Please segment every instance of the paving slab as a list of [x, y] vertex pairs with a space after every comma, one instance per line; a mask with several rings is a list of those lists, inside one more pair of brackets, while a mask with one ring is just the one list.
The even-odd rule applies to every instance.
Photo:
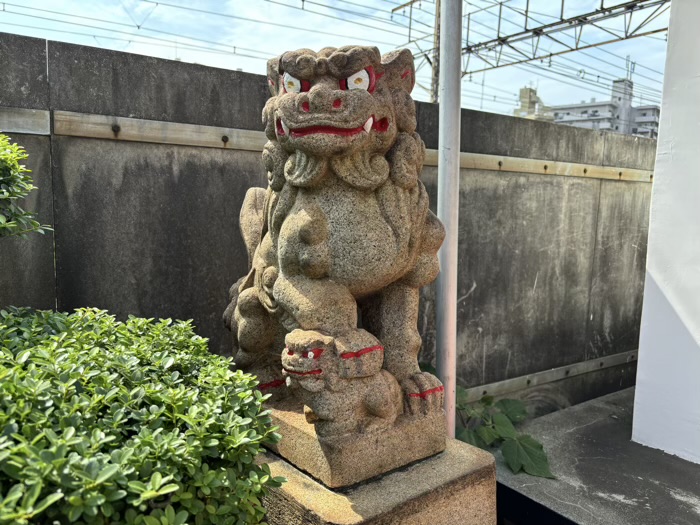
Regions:
[[[700, 525], [700, 464], [695, 464], [631, 441], [634, 389], [630, 388], [527, 422], [521, 429], [544, 443], [556, 481], [510, 473], [499, 454], [497, 461], [499, 521], [506, 525], [526, 524], [635, 525]], [[663, 425], [664, 415], [659, 413], [659, 424]]]

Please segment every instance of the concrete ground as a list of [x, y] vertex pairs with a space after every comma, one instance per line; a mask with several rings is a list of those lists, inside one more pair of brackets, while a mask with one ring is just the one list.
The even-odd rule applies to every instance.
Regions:
[[[505, 525], [553, 525], [557, 524], [610, 525], [700, 525], [700, 466], [630, 441], [631, 436], [634, 389], [630, 388], [529, 421], [520, 428], [542, 442], [557, 480], [540, 479], [523, 474], [513, 475], [498, 454], [497, 465], [499, 488], [499, 522]], [[664, 414], [659, 414], [658, 423], [664, 425]]]

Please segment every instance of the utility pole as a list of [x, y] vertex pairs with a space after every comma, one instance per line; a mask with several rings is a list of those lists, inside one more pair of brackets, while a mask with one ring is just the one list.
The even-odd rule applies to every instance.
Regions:
[[430, 101], [433, 103], [438, 103], [439, 95], [440, 59], [440, 0], [435, 0], [435, 24], [433, 48], [432, 69], [431, 94]]
[[[426, 55], [426, 59], [430, 64], [432, 68], [432, 72], [430, 96], [431, 103], [437, 103], [439, 98], [440, 56], [440, 33], [441, 19], [440, 10], [440, 0], [435, 0], [435, 10], [434, 35], [432, 55], [432, 59]], [[409, 6], [409, 28], [408, 26], [409, 35], [408, 40], [411, 41], [412, 20], [413, 8], [413, 4], [422, 0], [409, 0], [391, 9], [391, 13], [404, 10]]]

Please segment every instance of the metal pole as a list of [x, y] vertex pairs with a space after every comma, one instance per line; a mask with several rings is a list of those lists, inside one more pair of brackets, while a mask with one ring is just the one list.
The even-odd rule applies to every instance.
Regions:
[[457, 325], [457, 259], [458, 237], [461, 93], [460, 89], [461, 77], [461, 50], [462, 0], [441, 0], [440, 25], [439, 120], [438, 168], [438, 216], [446, 228], [446, 237], [439, 254], [441, 272], [437, 281], [436, 328], [437, 334], [437, 372], [445, 388], [445, 407], [449, 437], [455, 437], [456, 402], [456, 347]]
[[435, 0], [435, 13], [434, 38], [432, 67], [431, 90], [431, 103], [437, 103], [439, 98], [440, 63], [440, 33], [441, 13], [440, 6], [441, 0]]

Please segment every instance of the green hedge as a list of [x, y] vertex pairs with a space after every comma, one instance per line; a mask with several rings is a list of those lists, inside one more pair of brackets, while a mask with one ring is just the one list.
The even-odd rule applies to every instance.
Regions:
[[68, 314], [12, 308], [0, 311], [0, 524], [53, 523], [160, 525], [193, 523], [232, 524], [261, 523], [265, 516], [261, 498], [270, 487], [279, 486], [281, 479], [272, 479], [268, 467], [253, 462], [262, 445], [279, 439], [262, 404], [266, 398], [255, 389], [254, 377], [230, 369], [230, 360], [208, 353], [206, 340], [194, 334], [189, 322], [132, 318], [122, 324], [102, 310], [84, 309]]
[[33, 184], [28, 170], [21, 162], [29, 156], [21, 146], [10, 142], [10, 138], [0, 133], [0, 237], [8, 237], [12, 236], [23, 237], [32, 232], [44, 233], [50, 227], [41, 225], [35, 219], [35, 214], [24, 210], [19, 206], [18, 202], [23, 199], [36, 188]]

